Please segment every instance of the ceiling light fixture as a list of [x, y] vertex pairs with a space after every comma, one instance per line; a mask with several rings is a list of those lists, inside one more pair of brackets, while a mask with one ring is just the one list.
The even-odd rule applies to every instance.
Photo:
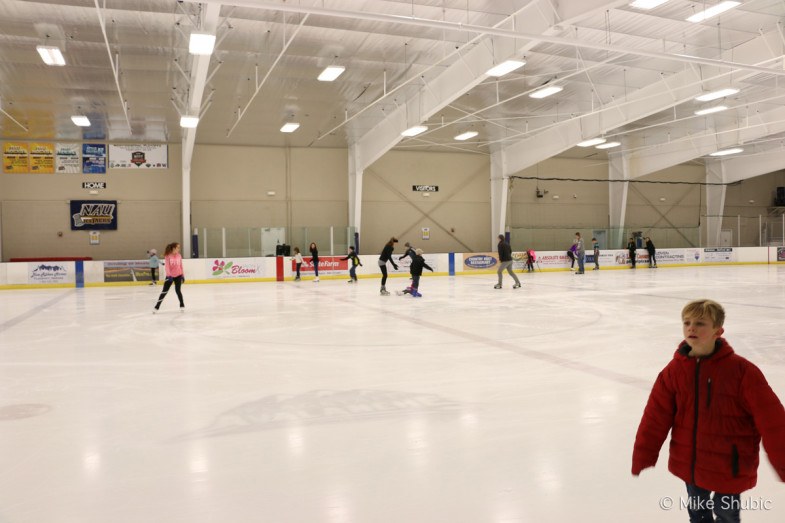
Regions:
[[180, 121], [180, 126], [184, 128], [197, 128], [199, 121], [199, 116], [181, 116]]
[[525, 61], [512, 60], [508, 60], [497, 65], [486, 71], [486, 75], [490, 76], [499, 77], [503, 76], [525, 65]]
[[345, 67], [332, 65], [325, 68], [320, 74], [317, 79], [324, 82], [330, 82], [334, 81], [345, 71]]
[[576, 145], [580, 147], [589, 147], [594, 146], [605, 143], [606, 142], [606, 138], [594, 138], [592, 139], [586, 140], [581, 142], [577, 144]]
[[698, 116], [701, 116], [715, 113], [724, 111], [728, 109], [728, 107], [723, 105], [718, 105], [720, 106], [716, 106], [700, 110], [695, 111], [694, 114]]
[[621, 145], [621, 143], [616, 141], [611, 141], [613, 142], [607, 142], [596, 146], [597, 149], [607, 149], [617, 147]]
[[71, 116], [71, 119], [74, 124], [81, 127], [89, 127], [91, 124], [89, 120], [86, 116], [78, 115], [73, 115], [75, 116]]
[[634, 2], [630, 3], [630, 7], [641, 9], [652, 9], [667, 2], [668, 0], [635, 0]]
[[744, 149], [740, 147], [734, 147], [736, 148], [732, 148], [718, 151], [710, 154], [710, 156], [723, 156], [741, 153], [745, 150]]
[[479, 133], [475, 131], [468, 131], [454, 137], [454, 139], [460, 141], [464, 141], [477, 136]]
[[551, 86], [547, 86], [537, 90], [528, 95], [529, 97], [539, 99], [547, 97], [562, 91], [564, 87], [560, 86], [555, 85]]
[[204, 33], [191, 33], [189, 43], [189, 53], [196, 55], [210, 55], [213, 53], [216, 37], [215, 35]]
[[738, 6], [741, 5], [741, 2], [729, 0], [727, 0], [694, 14], [686, 19], [687, 21], [695, 23], [701, 22]]
[[428, 127], [423, 125], [418, 125], [409, 128], [402, 132], [401, 131], [401, 136], [408, 137], [412, 137], [420, 134], [428, 130]]
[[695, 97], [694, 100], [703, 102], [710, 101], [729, 96], [738, 93], [740, 89], [734, 88], [727, 88], [711, 92]]
[[36, 49], [45, 64], [51, 66], [65, 66], [66, 64], [64, 57], [61, 51], [58, 47], [54, 46], [38, 45]]
[[298, 129], [300, 125], [299, 123], [292, 122], [284, 124], [280, 129], [280, 132], [287, 133], [291, 133]]

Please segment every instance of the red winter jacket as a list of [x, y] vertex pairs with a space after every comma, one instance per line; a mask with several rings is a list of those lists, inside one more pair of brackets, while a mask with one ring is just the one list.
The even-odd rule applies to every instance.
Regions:
[[738, 494], [755, 486], [759, 461], [759, 446], [761, 438], [770, 461], [781, 479], [785, 482], [785, 410], [759, 369], [749, 361], [737, 355], [723, 338], [718, 338], [713, 354], [701, 358], [689, 357], [690, 346], [683, 342], [676, 352], [673, 359], [659, 375], [652, 389], [637, 432], [632, 459], [632, 474], [637, 475], [644, 469], [655, 465], [663, 442], [671, 430], [669, 471], [684, 481], [712, 491], [728, 494]]

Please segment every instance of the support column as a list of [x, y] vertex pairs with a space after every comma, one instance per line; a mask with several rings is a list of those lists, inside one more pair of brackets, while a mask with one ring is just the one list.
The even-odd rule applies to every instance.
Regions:
[[[191, 258], [191, 249], [192, 243], [191, 235], [192, 231], [191, 226], [191, 203], [190, 196], [191, 192], [190, 165], [187, 167], [183, 167], [182, 174], [182, 195], [181, 199], [182, 237], [181, 254], [183, 258]], [[190, 158], [188, 163], [190, 164]]]
[[498, 242], [497, 235], [505, 233], [507, 212], [508, 186], [509, 179], [504, 176], [505, 168], [505, 157], [504, 153], [501, 149], [497, 149], [491, 152], [491, 171], [490, 182], [491, 204], [491, 234], [489, 239], [490, 243], [490, 250], [495, 251]]
[[609, 225], [610, 229], [609, 234], [609, 242], [608, 247], [614, 249], [621, 249], [626, 245], [624, 235], [624, 231], [629, 183], [629, 162], [628, 155], [621, 153], [617, 153], [609, 155]]
[[[726, 185], [706, 185], [706, 227], [707, 231], [706, 244], [707, 247], [715, 247], [720, 245], [720, 240], [726, 192]], [[713, 184], [725, 183], [725, 171], [724, 162], [720, 160], [706, 160], [706, 184]]]
[[349, 146], [349, 181], [348, 185], [349, 195], [348, 203], [349, 211], [349, 226], [354, 227], [357, 234], [360, 235], [361, 229], [362, 198], [363, 170], [360, 161], [359, 147], [354, 143]]

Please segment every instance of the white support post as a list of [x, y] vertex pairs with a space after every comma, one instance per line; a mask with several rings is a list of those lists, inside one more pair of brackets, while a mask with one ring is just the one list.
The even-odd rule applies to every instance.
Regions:
[[740, 215], [737, 215], [737, 247], [741, 247], [741, 219]]
[[[706, 185], [707, 231], [706, 247], [716, 247], [720, 245], [720, 241], [726, 189], [726, 185]], [[707, 160], [706, 165], [706, 184], [720, 184], [724, 183], [724, 166], [722, 161], [718, 160]]]
[[[355, 144], [351, 144], [349, 148], [349, 182], [348, 186], [349, 192], [349, 226], [354, 228], [359, 235], [361, 229], [362, 197], [363, 175], [363, 171], [361, 167], [360, 158], [359, 146]], [[348, 243], [353, 244], [353, 242]]]
[[192, 254], [191, 225], [190, 221], [191, 213], [191, 207], [190, 192], [191, 186], [190, 167], [184, 167], [182, 171], [181, 220], [182, 232], [183, 237], [182, 240], [181, 255], [185, 258], [191, 258]]
[[763, 246], [762, 243], [762, 217], [759, 213], [759, 247]]
[[625, 181], [629, 179], [629, 156], [625, 153], [609, 154], [609, 207], [608, 211], [609, 215], [609, 242], [607, 248], [620, 249], [625, 245], [624, 241], [623, 232], [625, 224], [629, 182]]
[[203, 248], [203, 253], [202, 258], [206, 258], [208, 254], [207, 247], [207, 227], [203, 228], [202, 240]]
[[330, 226], [330, 252], [331, 256], [335, 256], [334, 247], [334, 226]]
[[222, 258], [226, 258], [226, 251], [227, 253], [226, 244], [226, 228], [222, 226]]
[[508, 188], [509, 179], [504, 177], [505, 163], [504, 152], [499, 148], [491, 151], [491, 173], [490, 177], [491, 209], [491, 224], [490, 247], [491, 252], [495, 249], [497, 242], [497, 235], [505, 233], [507, 225], [506, 222], [507, 210]]

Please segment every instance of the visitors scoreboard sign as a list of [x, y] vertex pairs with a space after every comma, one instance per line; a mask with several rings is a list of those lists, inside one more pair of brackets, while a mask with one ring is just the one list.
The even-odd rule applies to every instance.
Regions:
[[117, 201], [85, 200], [72, 200], [70, 203], [70, 210], [71, 230], [117, 230]]

